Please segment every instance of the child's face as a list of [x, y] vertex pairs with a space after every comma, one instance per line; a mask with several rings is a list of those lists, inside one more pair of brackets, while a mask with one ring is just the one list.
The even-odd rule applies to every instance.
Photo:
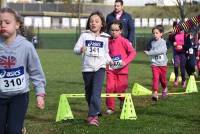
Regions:
[[114, 24], [112, 24], [110, 30], [111, 35], [113, 38], [117, 38], [120, 34], [121, 36], [121, 30], [119, 26], [120, 25]]
[[92, 17], [91, 15], [89, 22], [90, 30], [95, 33], [99, 33], [101, 29], [102, 25], [102, 23], [101, 18], [97, 15], [93, 15]]
[[20, 23], [16, 22], [16, 20], [13, 14], [5, 12], [6, 13], [0, 13], [0, 26], [1, 32], [0, 30], [0, 35], [6, 38], [7, 38], [15, 34], [16, 34], [16, 30], [19, 28], [19, 24]]
[[163, 33], [161, 33], [158, 29], [154, 29], [153, 31], [153, 35], [156, 40], [160, 39], [162, 37]]

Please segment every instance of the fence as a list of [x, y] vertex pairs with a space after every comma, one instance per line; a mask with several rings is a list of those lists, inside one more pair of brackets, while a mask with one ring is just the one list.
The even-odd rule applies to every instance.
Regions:
[[[38, 27], [45, 28], [72, 28], [78, 26], [78, 18], [60, 17], [41, 16], [40, 16], [25, 16], [24, 19], [25, 25], [28, 26]], [[153, 27], [156, 25], [161, 24], [165, 26], [172, 26], [173, 21], [179, 21], [178, 19], [174, 18], [135, 18], [135, 25], [136, 29], [138, 27], [146, 28], [147, 27]], [[84, 28], [86, 26], [87, 18], [81, 18], [80, 23], [81, 23], [81, 27]]]

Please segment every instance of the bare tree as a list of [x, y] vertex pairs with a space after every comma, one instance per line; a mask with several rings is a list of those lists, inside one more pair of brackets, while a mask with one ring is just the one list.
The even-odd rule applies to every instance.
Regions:
[[185, 14], [185, 10], [186, 0], [176, 0], [180, 14], [180, 20], [183, 22], [185, 19], [186, 15]]
[[[180, 21], [184, 21], [186, 16], [186, 8], [187, 0], [170, 0], [167, 2], [171, 2], [175, 4], [177, 8], [178, 8]], [[170, 8], [164, 5], [165, 4], [164, 0], [158, 0], [158, 2], [163, 4], [165, 9], [169, 12], [177, 13], [176, 12], [176, 11], [168, 9]]]

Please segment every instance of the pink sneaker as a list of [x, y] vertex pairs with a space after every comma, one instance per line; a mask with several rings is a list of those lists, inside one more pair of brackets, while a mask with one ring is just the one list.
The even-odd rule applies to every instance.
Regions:
[[174, 83], [174, 87], [178, 87], [178, 80], [175, 80]]
[[92, 118], [88, 117], [88, 124], [90, 125], [97, 126], [98, 128], [99, 125], [98, 116], [93, 116], [95, 117], [90, 117]]
[[162, 97], [163, 99], [167, 98], [168, 93], [167, 95], [168, 89], [166, 88], [162, 90]]
[[182, 87], [185, 88], [186, 88], [186, 81], [183, 81], [182, 83]]
[[94, 117], [90, 116], [87, 118], [87, 122], [89, 123]]

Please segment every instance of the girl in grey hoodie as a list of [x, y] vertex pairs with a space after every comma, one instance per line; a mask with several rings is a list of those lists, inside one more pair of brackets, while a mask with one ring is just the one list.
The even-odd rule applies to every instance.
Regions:
[[29, 98], [29, 80], [31, 80], [33, 84], [34, 88], [36, 92], [37, 106], [38, 108], [43, 109], [45, 104], [44, 98], [45, 96], [45, 88], [46, 82], [45, 78], [40, 62], [39, 58], [35, 49], [32, 43], [27, 40], [23, 35], [23, 23], [22, 19], [18, 13], [13, 10], [9, 8], [2, 8], [0, 11], [0, 134], [6, 134], [4, 133], [13, 134], [21, 134], [25, 117], [27, 111]]

